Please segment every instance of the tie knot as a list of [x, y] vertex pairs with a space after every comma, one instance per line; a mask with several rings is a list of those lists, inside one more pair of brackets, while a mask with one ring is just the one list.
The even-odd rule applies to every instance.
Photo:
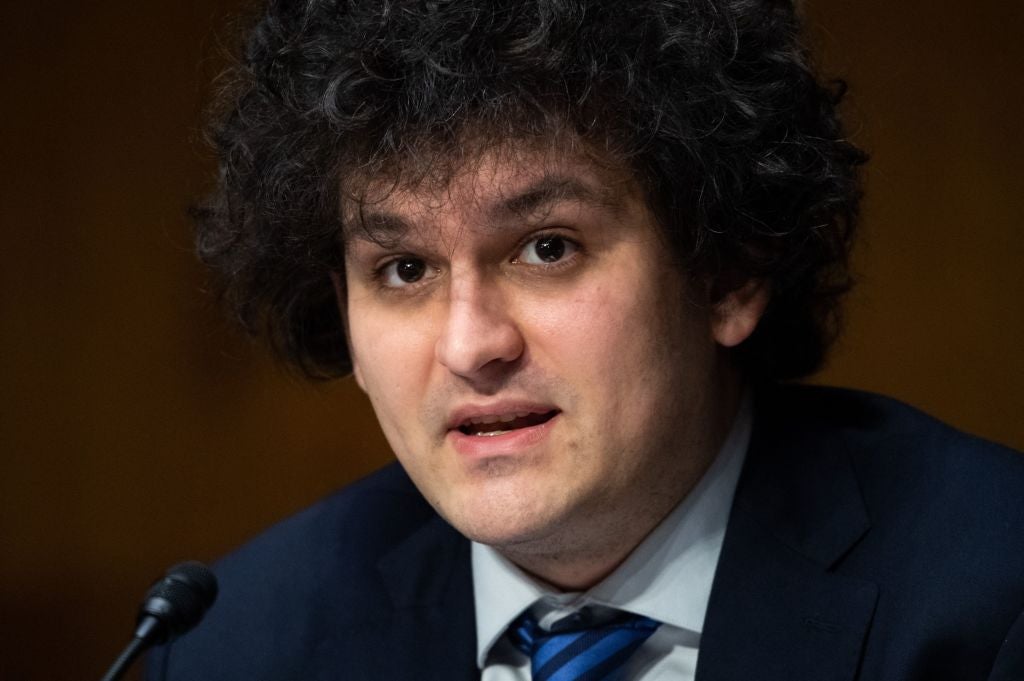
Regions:
[[630, 657], [657, 628], [661, 623], [646, 617], [623, 612], [596, 623], [591, 613], [585, 610], [557, 621], [549, 632], [543, 629], [528, 611], [512, 625], [510, 635], [516, 646], [531, 658], [532, 681], [596, 681], [617, 678]]

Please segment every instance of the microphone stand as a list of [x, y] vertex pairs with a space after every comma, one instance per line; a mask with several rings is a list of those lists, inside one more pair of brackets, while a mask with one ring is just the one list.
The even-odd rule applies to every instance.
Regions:
[[161, 622], [153, 616], [146, 616], [140, 623], [133, 638], [100, 681], [118, 681], [142, 652], [152, 644], [155, 633]]

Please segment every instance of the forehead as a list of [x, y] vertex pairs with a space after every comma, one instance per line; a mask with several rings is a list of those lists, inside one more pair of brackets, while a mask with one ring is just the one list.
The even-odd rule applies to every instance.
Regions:
[[361, 238], [379, 239], [400, 236], [411, 225], [429, 222], [445, 215], [457, 215], [483, 226], [506, 219], [535, 217], [556, 205], [571, 204], [616, 213], [643, 199], [643, 193], [631, 173], [621, 166], [580, 150], [522, 148], [507, 145], [488, 149], [450, 164], [437, 163], [429, 172], [404, 177], [400, 171], [352, 181], [341, 203], [343, 234], [345, 241]]

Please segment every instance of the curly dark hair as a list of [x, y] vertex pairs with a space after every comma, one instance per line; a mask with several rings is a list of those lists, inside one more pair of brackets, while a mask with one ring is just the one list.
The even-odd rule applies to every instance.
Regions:
[[329, 274], [343, 271], [341, 197], [357, 191], [355, 178], [387, 172], [400, 182], [449, 172], [470, 139], [481, 145], [519, 139], [551, 139], [566, 131], [597, 155], [628, 169], [639, 182], [682, 267], [719, 296], [756, 277], [770, 285], [771, 302], [756, 332], [735, 351], [743, 369], [755, 380], [795, 379], [819, 369], [838, 329], [839, 300], [851, 286], [848, 259], [857, 220], [863, 152], [847, 141], [836, 110], [844, 89], [841, 82], [823, 83], [816, 77], [800, 38], [800, 20], [792, 2], [781, 0], [306, 0], [271, 0], [249, 32], [243, 54], [219, 93], [211, 133], [221, 163], [217, 190], [196, 209], [199, 254], [223, 276], [225, 298], [249, 330], [266, 335], [275, 349], [313, 378], [345, 375], [352, 368]]

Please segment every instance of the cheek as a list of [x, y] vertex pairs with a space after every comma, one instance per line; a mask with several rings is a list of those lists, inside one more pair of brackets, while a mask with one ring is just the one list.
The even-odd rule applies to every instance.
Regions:
[[668, 326], [664, 303], [638, 287], [602, 287], [576, 292], [555, 304], [546, 301], [531, 312], [529, 320], [534, 331], [533, 344], [558, 355], [560, 366], [566, 369], [574, 367], [600, 377], [604, 371], [622, 372], [628, 369], [633, 370], [649, 362], [656, 362], [670, 338], [679, 334]]
[[677, 412], [672, 406], [681, 399], [691, 403], [701, 390], [714, 358], [714, 345], [709, 332], [709, 322], [699, 309], [683, 302], [683, 285], [675, 278], [667, 275], [659, 278], [624, 280], [622, 284], [600, 286], [577, 292], [560, 303], [536, 315], [534, 345], [539, 356], [546, 357], [547, 368], [569, 381], [590, 405], [586, 414], [595, 420], [594, 426], [603, 432], [614, 423], [618, 433], [634, 435], [651, 426], [664, 411]]
[[419, 413], [415, 407], [421, 399], [433, 354], [433, 346], [426, 335], [414, 324], [390, 319], [383, 315], [370, 314], [353, 305], [350, 309], [350, 329], [351, 351], [357, 379], [369, 398], [384, 431], [393, 448], [398, 448], [400, 443], [393, 440], [402, 436], [410, 416]]
[[624, 331], [636, 323], [636, 315], [638, 307], [635, 303], [636, 297], [622, 294], [617, 288], [600, 285], [584, 285], [558, 296], [530, 298], [521, 308], [519, 314], [525, 325], [532, 345], [567, 347], [576, 353], [603, 355], [603, 349], [618, 344], [622, 338], [630, 335]]
[[617, 287], [596, 287], [565, 298], [556, 304], [546, 304], [529, 318], [531, 330], [529, 342], [532, 358], [547, 372], [571, 385], [574, 393], [590, 405], [579, 414], [591, 422], [591, 428], [602, 429], [624, 411], [650, 407], [650, 397], [645, 392], [658, 377], [650, 375], [665, 370], [660, 355], [664, 352], [661, 321], [651, 313], [650, 300], [644, 296], [630, 296]]

